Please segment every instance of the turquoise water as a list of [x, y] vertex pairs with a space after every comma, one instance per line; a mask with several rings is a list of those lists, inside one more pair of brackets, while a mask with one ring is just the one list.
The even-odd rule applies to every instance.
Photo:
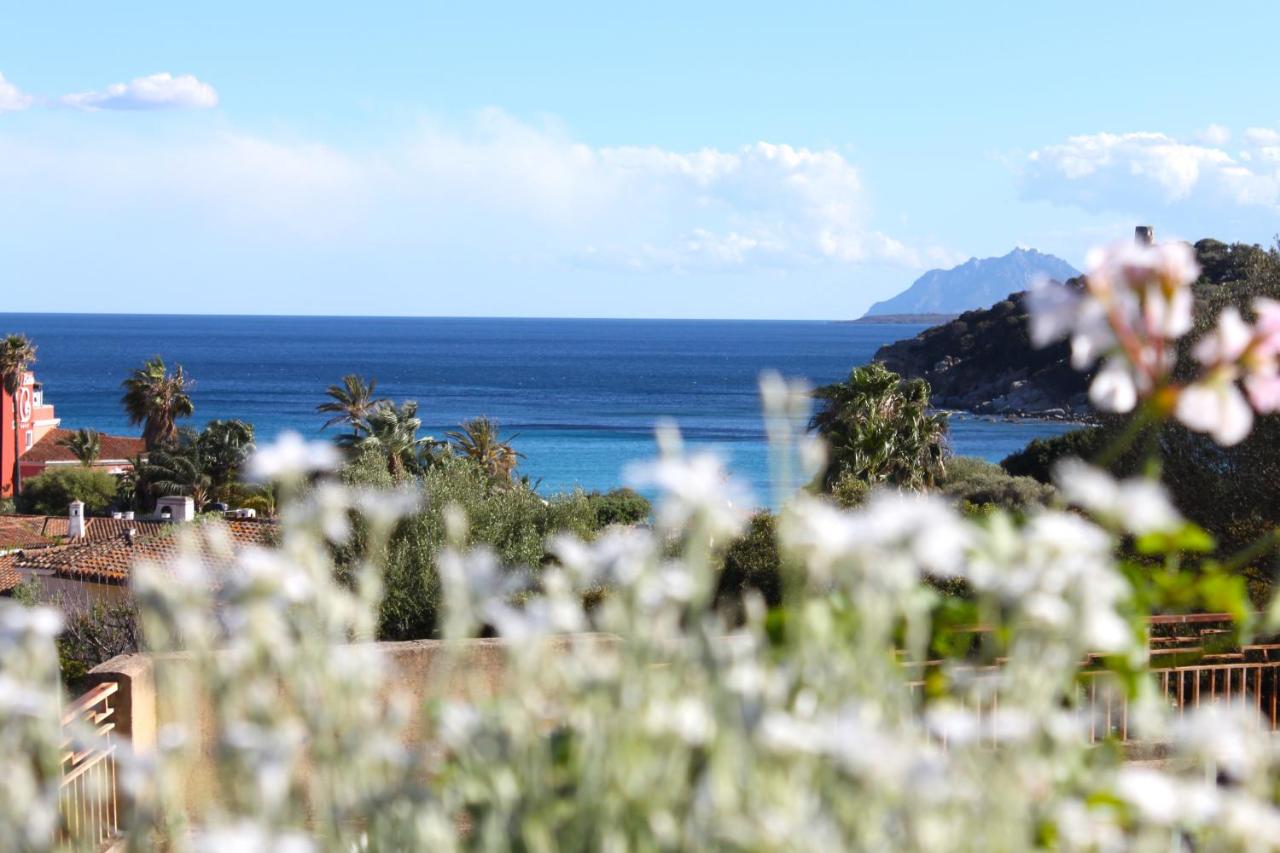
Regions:
[[[625, 463], [653, 455], [653, 425], [662, 417], [676, 420], [690, 445], [716, 447], [759, 496], [769, 495], [769, 478], [756, 384], [760, 371], [770, 368], [820, 384], [840, 379], [883, 344], [916, 334], [922, 327], [809, 322], [429, 318], [236, 317], [0, 314], [0, 333], [24, 332], [39, 345], [38, 375], [64, 426], [130, 432], [119, 403], [119, 382], [145, 358], [155, 354], [184, 365], [194, 378], [195, 426], [215, 417], [251, 420], [262, 439], [291, 428], [314, 437], [325, 419], [314, 411], [328, 385], [350, 371], [379, 378], [379, 392], [395, 399], [419, 399], [426, 432], [440, 437], [463, 419], [482, 414], [497, 417], [525, 457], [520, 466], [548, 493], [572, 488], [605, 489], [618, 485]], [[950, 431], [955, 452], [997, 461], [1036, 436], [1056, 434], [1070, 428], [1057, 423], [1011, 422], [955, 416]]]

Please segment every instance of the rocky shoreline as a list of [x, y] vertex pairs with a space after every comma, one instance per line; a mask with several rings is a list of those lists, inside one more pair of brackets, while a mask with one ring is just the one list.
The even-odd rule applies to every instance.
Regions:
[[925, 379], [931, 386], [933, 405], [939, 409], [1006, 418], [1088, 423], [1093, 413], [1087, 397], [1088, 377], [1071, 368], [1065, 343], [1039, 350], [1030, 345], [1022, 293], [1012, 295], [988, 309], [968, 312], [949, 322], [932, 327], [914, 337], [881, 347], [874, 358], [904, 377]]

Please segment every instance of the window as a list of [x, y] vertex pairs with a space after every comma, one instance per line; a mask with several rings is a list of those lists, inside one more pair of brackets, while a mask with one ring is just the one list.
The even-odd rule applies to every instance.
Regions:
[[32, 448], [33, 444], [33, 431], [26, 431], [25, 436], [25, 446], [28, 450]]

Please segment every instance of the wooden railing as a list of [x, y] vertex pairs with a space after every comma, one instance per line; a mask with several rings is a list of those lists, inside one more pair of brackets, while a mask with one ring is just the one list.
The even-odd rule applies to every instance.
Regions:
[[93, 688], [66, 708], [61, 722], [64, 736], [62, 744], [62, 776], [60, 788], [61, 839], [64, 844], [80, 849], [103, 849], [120, 836], [120, 807], [116, 774], [115, 745], [111, 736], [116, 726], [113, 698], [120, 686], [113, 682], [105, 682]]

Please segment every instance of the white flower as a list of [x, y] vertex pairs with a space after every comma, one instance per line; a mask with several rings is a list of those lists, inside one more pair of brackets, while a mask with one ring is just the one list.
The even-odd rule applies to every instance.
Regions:
[[1268, 735], [1263, 732], [1257, 711], [1242, 703], [1215, 702], [1197, 707], [1188, 715], [1179, 717], [1174, 724], [1174, 740], [1180, 753], [1192, 756], [1210, 767], [1228, 774], [1236, 781], [1243, 780], [1266, 759], [1271, 749]]
[[1138, 477], [1117, 481], [1106, 472], [1076, 459], [1065, 459], [1054, 467], [1054, 481], [1066, 501], [1087, 510], [1096, 517], [1136, 535], [1157, 532], [1173, 532], [1185, 522], [1169, 500], [1168, 495], [1159, 483], [1148, 478]]
[[1220, 374], [1185, 387], [1179, 395], [1175, 411], [1178, 420], [1194, 431], [1210, 434], [1217, 443], [1223, 446], [1233, 446], [1248, 436], [1253, 424], [1253, 412], [1243, 394], [1233, 381], [1233, 373]]
[[286, 431], [272, 444], [258, 448], [246, 465], [246, 476], [254, 482], [267, 482], [275, 480], [296, 480], [313, 473], [335, 470], [341, 464], [341, 452], [329, 442], [307, 442], [296, 432]]
[[669, 452], [653, 462], [629, 465], [625, 476], [629, 484], [640, 488], [655, 487], [662, 492], [655, 517], [659, 525], [667, 529], [680, 529], [696, 518], [706, 524], [712, 537], [731, 536], [740, 531], [751, 510], [751, 499], [745, 488], [728, 474], [720, 458], [716, 454], [706, 452], [689, 455]]
[[1092, 403], [1101, 410], [1110, 412], [1123, 413], [1131, 411], [1137, 403], [1137, 386], [1131, 369], [1126, 362], [1118, 358], [1108, 358], [1091, 383], [1089, 390], [1089, 397]]
[[1227, 307], [1218, 317], [1215, 330], [1196, 344], [1192, 354], [1203, 364], [1212, 366], [1221, 363], [1233, 363], [1243, 355], [1253, 338], [1253, 331], [1234, 307]]
[[1028, 293], [1026, 302], [1029, 315], [1030, 335], [1034, 347], [1043, 348], [1068, 336], [1075, 328], [1081, 300], [1080, 295], [1063, 284], [1042, 277], [1034, 281]]

